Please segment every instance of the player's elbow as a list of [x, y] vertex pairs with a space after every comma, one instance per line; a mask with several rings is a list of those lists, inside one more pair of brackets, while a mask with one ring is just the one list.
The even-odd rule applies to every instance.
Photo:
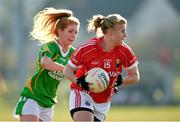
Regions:
[[43, 56], [41, 60], [41, 66], [44, 68], [48, 67], [48, 65], [50, 61], [50, 59], [48, 57], [44, 56]]

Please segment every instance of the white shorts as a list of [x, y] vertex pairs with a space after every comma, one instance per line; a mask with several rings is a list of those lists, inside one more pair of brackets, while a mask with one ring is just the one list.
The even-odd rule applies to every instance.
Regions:
[[94, 115], [98, 120], [103, 121], [104, 121], [108, 112], [110, 108], [110, 102], [102, 103], [95, 103], [90, 95], [84, 92], [77, 90], [72, 90], [70, 94], [70, 98], [69, 103], [70, 108], [71, 116], [73, 116], [73, 113], [77, 111], [86, 110], [91, 112], [95, 114]]
[[19, 119], [19, 115], [29, 115], [29, 114], [37, 116], [39, 118], [44, 121], [52, 121], [53, 116], [54, 112], [54, 106], [49, 108], [41, 107], [35, 100], [21, 96], [15, 108], [14, 109], [13, 115], [14, 117]]

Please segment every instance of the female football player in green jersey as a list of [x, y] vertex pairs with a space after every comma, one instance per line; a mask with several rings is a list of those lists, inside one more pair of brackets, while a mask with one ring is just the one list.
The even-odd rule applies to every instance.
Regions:
[[39, 12], [34, 18], [34, 24], [33, 29], [31, 33], [32, 38], [40, 41], [41, 47], [39, 52], [38, 57], [35, 73], [31, 78], [26, 81], [26, 85], [23, 89], [19, 100], [14, 110], [14, 117], [18, 117], [22, 121], [51, 121], [53, 116], [53, 111], [54, 106], [57, 102], [57, 89], [58, 85], [64, 76], [62, 73], [63, 70], [75, 48], [71, 46], [71, 45], [76, 38], [77, 34], [79, 30], [80, 23], [78, 19], [73, 16], [73, 12], [65, 9], [46, 8]]

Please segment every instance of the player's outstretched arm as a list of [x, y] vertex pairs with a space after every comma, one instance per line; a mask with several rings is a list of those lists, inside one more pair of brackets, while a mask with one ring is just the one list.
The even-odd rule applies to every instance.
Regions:
[[138, 68], [138, 66], [136, 65], [130, 69], [128, 69], [126, 70], [127, 76], [123, 77], [122, 85], [126, 85], [135, 83], [139, 81], [140, 80], [140, 76]]

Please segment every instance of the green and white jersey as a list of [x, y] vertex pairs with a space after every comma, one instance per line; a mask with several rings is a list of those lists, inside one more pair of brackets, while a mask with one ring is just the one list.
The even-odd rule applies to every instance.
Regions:
[[64, 54], [60, 49], [60, 46], [55, 42], [49, 42], [51, 43], [44, 44], [40, 49], [36, 66], [36, 69], [34, 75], [26, 82], [26, 86], [22, 91], [21, 95], [24, 96], [29, 97], [37, 101], [39, 104], [40, 105], [44, 107], [50, 107], [56, 103], [57, 103], [57, 89], [60, 82], [64, 77], [64, 76], [61, 71], [51, 71], [43, 68], [40, 64], [41, 59], [44, 54], [54, 61], [60, 64], [65, 66], [67, 63], [71, 55], [74, 51], [75, 49], [74, 47], [70, 47], [67, 53]]

